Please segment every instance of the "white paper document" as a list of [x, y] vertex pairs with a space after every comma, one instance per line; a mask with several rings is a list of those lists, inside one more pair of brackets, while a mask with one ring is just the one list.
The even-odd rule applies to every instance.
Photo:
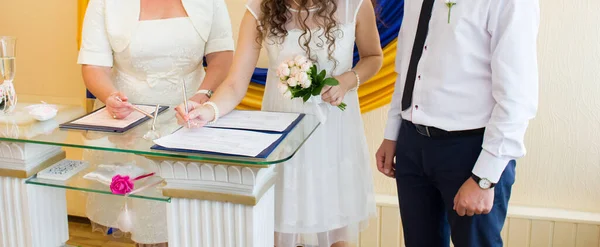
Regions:
[[228, 129], [208, 128], [190, 129], [182, 128], [172, 134], [161, 138], [154, 141], [154, 143], [163, 147], [171, 149], [178, 149], [219, 153], [245, 156], [256, 157], [280, 138], [283, 134], [273, 134], [250, 131]]
[[[118, 128], [124, 128], [132, 124], [145, 117], [145, 115], [137, 111], [133, 111], [130, 115], [123, 119], [114, 119], [111, 114], [107, 112], [106, 107], [99, 110], [86, 116], [72, 122], [72, 124], [109, 127]], [[140, 109], [148, 113], [153, 113], [155, 109], [155, 106], [139, 105], [135, 105]]]
[[206, 125], [209, 127], [230, 128], [265, 131], [282, 132], [286, 130], [300, 115], [299, 113], [268, 112], [260, 111], [232, 111], [232, 112], [222, 117], [214, 124]]

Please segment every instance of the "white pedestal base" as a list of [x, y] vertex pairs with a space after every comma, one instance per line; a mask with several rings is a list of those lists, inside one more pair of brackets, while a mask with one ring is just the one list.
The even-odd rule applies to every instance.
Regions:
[[274, 191], [272, 187], [263, 197], [257, 206], [250, 206], [221, 202], [190, 199], [173, 199], [168, 206], [169, 246], [196, 247], [247, 247], [274, 246], [274, 196]]
[[[55, 247], [62, 246], [69, 238], [65, 189], [29, 185], [25, 184], [26, 178], [0, 176], [0, 247]], [[29, 147], [35, 150], [39, 150], [40, 146], [25, 144], [12, 144], [2, 143], [2, 148], [0, 165], [11, 165], [10, 170], [2, 170], [6, 174], [30, 174], [29, 168], [35, 169], [37, 164], [28, 163], [30, 155], [35, 156], [43, 156], [30, 151]], [[19, 163], [23, 169], [17, 168]]]
[[56, 188], [30, 185], [25, 184], [25, 179], [12, 178], [6, 177], [0, 177], [0, 246], [5, 247], [40, 247], [61, 246], [69, 239], [65, 190]]
[[269, 247], [274, 246], [274, 183], [276, 174], [273, 166], [260, 168], [162, 161], [159, 165], [161, 176], [166, 179], [167, 185], [163, 190], [163, 194], [173, 197], [171, 203], [167, 205], [169, 237], [169, 246], [188, 247]]

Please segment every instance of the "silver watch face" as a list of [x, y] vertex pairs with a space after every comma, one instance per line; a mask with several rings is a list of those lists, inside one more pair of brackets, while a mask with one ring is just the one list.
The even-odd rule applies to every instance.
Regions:
[[488, 180], [484, 178], [480, 179], [479, 183], [479, 187], [483, 189], [489, 189], [491, 186], [491, 182]]

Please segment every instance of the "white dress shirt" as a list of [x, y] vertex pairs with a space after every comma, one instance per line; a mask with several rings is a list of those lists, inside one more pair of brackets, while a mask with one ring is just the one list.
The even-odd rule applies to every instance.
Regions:
[[475, 175], [497, 182], [509, 161], [526, 155], [523, 141], [528, 122], [536, 115], [538, 100], [538, 76], [536, 43], [539, 23], [539, 0], [456, 0], [456, 5], [452, 7], [449, 24], [448, 20], [448, 8], [443, 0], [435, 0], [427, 38], [418, 67], [411, 108], [403, 111], [401, 105], [405, 82], [418, 23], [422, 0], [407, 0], [405, 4], [405, 13], [398, 39], [396, 70], [398, 74], [384, 137], [389, 140], [396, 140], [402, 119], [421, 125], [431, 126], [450, 131], [486, 128], [481, 153], [473, 169]]

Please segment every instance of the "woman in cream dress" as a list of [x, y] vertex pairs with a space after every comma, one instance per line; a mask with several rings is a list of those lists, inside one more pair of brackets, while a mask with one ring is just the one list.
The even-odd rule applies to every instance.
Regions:
[[[84, 22], [81, 46], [78, 63], [82, 65], [83, 77], [88, 90], [97, 97], [95, 108], [105, 105], [112, 118], [124, 118], [132, 112], [131, 104], [159, 104], [169, 106], [176, 106], [182, 102], [182, 83], [186, 83], [188, 94], [193, 102], [202, 103], [208, 100], [212, 92], [225, 77], [231, 64], [233, 47], [234, 47], [229, 16], [224, 0], [90, 0]], [[166, 204], [138, 199], [130, 201], [129, 207], [135, 212], [134, 225], [130, 236], [137, 244], [159, 244], [168, 242], [166, 226]], [[124, 198], [89, 193], [87, 205], [87, 216], [94, 222], [103, 226], [117, 228], [116, 220], [124, 204]], [[88, 151], [84, 157], [93, 165], [135, 161], [137, 166], [144, 168], [149, 172], [155, 172], [147, 165], [149, 161], [133, 155], [112, 153], [97, 151]], [[207, 68], [203, 67], [203, 58], [207, 59]]]

